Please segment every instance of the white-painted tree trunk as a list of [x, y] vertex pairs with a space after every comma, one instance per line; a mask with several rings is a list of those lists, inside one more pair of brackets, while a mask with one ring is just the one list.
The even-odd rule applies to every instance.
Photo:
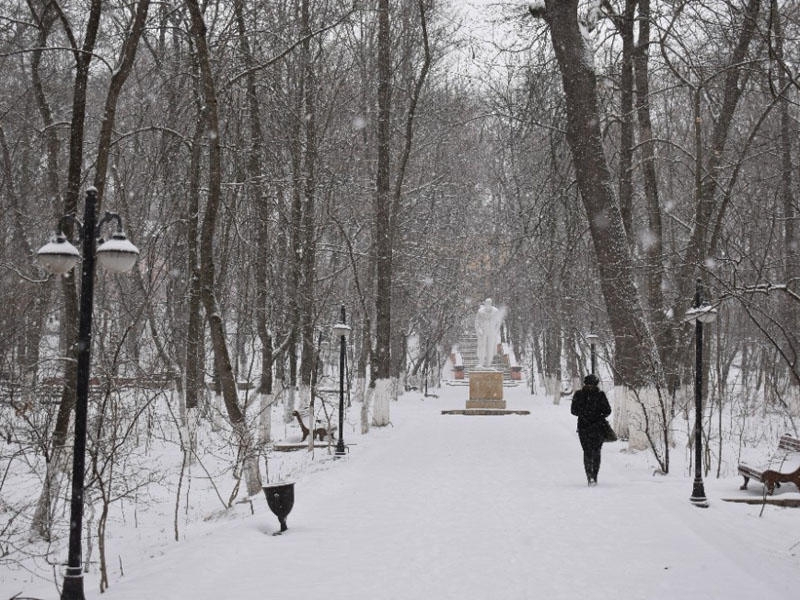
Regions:
[[390, 422], [390, 403], [392, 399], [392, 389], [393, 383], [391, 378], [387, 379], [380, 379], [376, 380], [373, 395], [373, 410], [372, 425], [378, 427], [387, 426]]
[[552, 376], [543, 376], [543, 382], [547, 395], [551, 397], [554, 405], [560, 404], [560, 383], [556, 377]]
[[51, 540], [53, 518], [55, 511], [63, 478], [67, 470], [67, 460], [70, 455], [63, 447], [57, 447], [54, 451], [50, 461], [47, 465], [45, 477], [34, 515], [31, 524], [31, 538], [47, 541]]
[[258, 453], [254, 443], [254, 438], [251, 431], [244, 422], [234, 424], [234, 431], [238, 438], [244, 454], [243, 465], [243, 475], [245, 479], [246, 487], [248, 496], [253, 496], [262, 493], [262, 486], [258, 464]]
[[366, 381], [364, 377], [356, 377], [354, 384], [353, 393], [353, 401], [356, 403], [361, 403], [365, 401]]
[[[625, 399], [626, 415], [627, 419], [628, 447], [633, 450], [648, 450], [652, 447], [658, 455], [664, 456], [666, 452], [665, 444], [673, 445], [670, 432], [671, 424], [671, 418], [668, 403], [669, 399], [665, 397], [660, 399], [657, 390], [650, 388], [643, 388], [635, 391], [628, 388], [622, 388]], [[623, 430], [622, 425], [617, 431], [618, 437]], [[614, 423], [617, 424], [616, 414]], [[665, 403], [662, 408], [661, 402]]]
[[651, 431], [651, 436], [655, 426], [653, 407], [649, 406], [649, 394], [645, 391], [639, 391], [638, 396], [631, 389], [625, 388], [626, 403], [628, 410], [628, 427], [629, 425], [628, 445], [629, 449], [640, 451], [649, 449], [650, 445], [645, 431], [648, 423]]
[[800, 417], [800, 387], [794, 385], [790, 385], [786, 393], [786, 397], [787, 405], [790, 415], [795, 418]]
[[284, 391], [284, 396], [285, 400], [284, 407], [284, 423], [288, 424], [294, 419], [293, 412], [295, 409], [295, 388], [291, 385], [287, 385]]
[[361, 403], [360, 415], [361, 429], [361, 433], [364, 434], [368, 433], [370, 425], [369, 418], [370, 393], [366, 387], [366, 379], [363, 377], [357, 377], [355, 385], [355, 401]]
[[657, 427], [655, 411], [653, 406], [650, 406], [650, 397], [647, 391], [643, 390], [639, 391], [638, 394], [629, 388], [623, 386], [626, 407], [627, 411], [628, 433], [628, 448], [637, 451], [648, 450], [650, 447], [646, 432], [646, 428], [649, 424], [651, 436], [655, 430], [654, 427]]
[[629, 439], [629, 424], [628, 405], [627, 388], [624, 386], [613, 386], [612, 409], [613, 428], [620, 439], [626, 440]]
[[274, 400], [273, 394], [259, 394], [260, 409], [259, 416], [258, 439], [259, 446], [262, 446], [270, 442], [271, 438], [272, 408]]

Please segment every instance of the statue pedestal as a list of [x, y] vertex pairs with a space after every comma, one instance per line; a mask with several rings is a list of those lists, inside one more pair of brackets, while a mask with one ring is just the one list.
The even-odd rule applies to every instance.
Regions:
[[478, 409], [482, 408], [499, 409], [506, 409], [506, 403], [503, 397], [503, 373], [498, 371], [489, 370], [485, 371], [471, 371], [469, 377], [469, 399], [466, 404], [466, 409]]

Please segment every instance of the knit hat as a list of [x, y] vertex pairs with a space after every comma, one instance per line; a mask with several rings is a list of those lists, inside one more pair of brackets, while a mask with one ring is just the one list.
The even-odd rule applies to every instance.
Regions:
[[595, 385], [595, 386], [599, 384], [599, 380], [597, 376], [593, 374], [589, 374], [584, 378], [583, 383], [585, 385]]

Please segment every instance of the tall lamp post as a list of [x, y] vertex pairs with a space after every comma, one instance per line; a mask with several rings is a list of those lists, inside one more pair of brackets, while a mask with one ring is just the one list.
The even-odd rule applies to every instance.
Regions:
[[351, 329], [346, 323], [345, 305], [341, 305], [340, 320], [333, 327], [334, 336], [340, 339], [339, 360], [339, 406], [338, 423], [339, 427], [337, 444], [335, 452], [335, 456], [341, 457], [345, 455], [345, 447], [343, 439], [344, 407], [345, 358], [346, 356], [346, 337]]
[[590, 333], [585, 336], [590, 343], [590, 354], [591, 374], [596, 375], [597, 370], [596, 357], [596, 349], [595, 345], [596, 341], [599, 337], [594, 331], [594, 324], [592, 321]]
[[704, 300], [702, 282], [698, 277], [696, 284], [696, 290], [692, 307], [687, 312], [684, 320], [695, 323], [695, 379], [694, 384], [695, 406], [695, 439], [694, 443], [695, 451], [695, 473], [692, 494], [689, 501], [696, 506], [704, 508], [709, 506], [705, 493], [702, 475], [702, 377], [703, 324], [716, 321], [717, 310]]
[[[122, 222], [118, 214], [107, 212], [98, 223], [96, 219], [97, 189], [91, 186], [86, 192], [83, 222], [70, 215], [63, 217], [57, 234], [37, 252], [39, 262], [51, 273], [64, 275], [76, 265], [81, 255], [62, 232], [63, 219], [71, 219], [77, 222], [82, 236], [82, 258], [78, 342], [76, 395], [68, 560], [60, 600], [84, 600], [81, 539], [84, 498], [84, 481], [89, 381], [95, 259], [108, 271], [119, 273], [130, 271], [137, 260], [139, 250], [127, 239], [122, 231]], [[96, 234], [104, 224], [112, 220], [117, 221], [117, 230], [110, 239], [96, 247]]]

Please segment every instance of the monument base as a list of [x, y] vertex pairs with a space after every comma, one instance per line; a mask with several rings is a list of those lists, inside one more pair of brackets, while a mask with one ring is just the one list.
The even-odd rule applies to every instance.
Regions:
[[466, 404], [466, 409], [506, 409], [506, 403], [503, 397], [503, 376], [502, 372], [491, 370], [481, 371], [480, 370], [470, 372], [469, 381], [469, 398]]
[[506, 409], [506, 404], [505, 400], [483, 399], [471, 399], [466, 401], [466, 409]]
[[531, 411], [525, 410], [501, 409], [456, 409], [454, 410], [442, 410], [440, 414], [447, 415], [477, 415], [481, 416], [490, 415], [529, 415]]

